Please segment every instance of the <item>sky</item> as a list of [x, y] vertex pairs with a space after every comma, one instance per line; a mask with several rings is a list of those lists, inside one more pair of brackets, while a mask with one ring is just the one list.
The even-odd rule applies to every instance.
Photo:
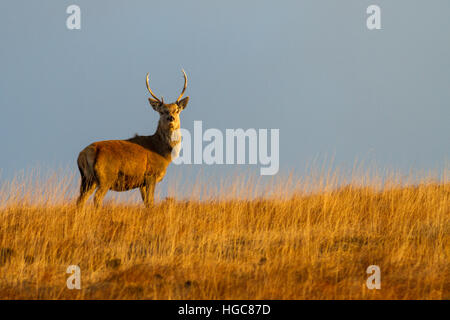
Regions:
[[[375, 161], [379, 166], [393, 168], [400, 171], [442, 169], [449, 158], [450, 142], [450, 1], [401, 0], [391, 1], [383, 0], [233, 1], [121, 1], [1, 0], [0, 5], [0, 151], [1, 177], [6, 179], [24, 168], [68, 166], [76, 171], [76, 157], [81, 150], [93, 141], [129, 138], [135, 134], [150, 135], [155, 131], [158, 117], [148, 103], [144, 77], [150, 72], [152, 90], [167, 101], [175, 100], [184, 84], [180, 68], [185, 68], [189, 80], [187, 92], [191, 102], [181, 116], [181, 126], [191, 131], [195, 120], [202, 121], [204, 129], [215, 128], [224, 131], [228, 128], [279, 129], [280, 172], [304, 169], [312, 160], [327, 157], [334, 158], [334, 163], [350, 166], [357, 160]], [[74, 3], [81, 8], [81, 30], [68, 30], [66, 8]], [[373, 3], [381, 8], [381, 30], [368, 30], [366, 8]], [[182, 165], [194, 170], [206, 170], [215, 177], [228, 175], [230, 165]]]

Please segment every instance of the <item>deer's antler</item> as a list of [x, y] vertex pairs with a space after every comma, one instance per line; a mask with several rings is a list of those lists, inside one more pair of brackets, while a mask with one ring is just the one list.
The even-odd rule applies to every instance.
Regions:
[[182, 91], [180, 95], [176, 101], [178, 103], [184, 94], [187, 87], [187, 77], [185, 72], [182, 68], [182, 70], [184, 77], [184, 86]]
[[154, 94], [150, 88], [149, 83], [149, 73], [147, 73], [146, 80], [146, 85], [149, 92], [152, 96], [155, 99], [162, 104], [164, 104], [163, 96], [162, 98], [161, 96], [161, 100]]

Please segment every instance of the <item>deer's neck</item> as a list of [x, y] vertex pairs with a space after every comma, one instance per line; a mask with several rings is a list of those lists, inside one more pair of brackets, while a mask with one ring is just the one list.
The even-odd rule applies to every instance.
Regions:
[[138, 144], [142, 146], [147, 149], [157, 153], [168, 160], [169, 162], [178, 156], [181, 146], [181, 136], [180, 129], [174, 130], [164, 130], [158, 125], [156, 132], [150, 136], [141, 136], [137, 135], [134, 137], [127, 140], [127, 141]]
[[164, 157], [170, 157], [170, 159], [177, 157], [180, 148], [181, 136], [180, 129], [168, 130], [162, 129], [159, 124], [158, 127], [154, 135], [154, 136], [158, 141], [161, 146], [162, 152]]

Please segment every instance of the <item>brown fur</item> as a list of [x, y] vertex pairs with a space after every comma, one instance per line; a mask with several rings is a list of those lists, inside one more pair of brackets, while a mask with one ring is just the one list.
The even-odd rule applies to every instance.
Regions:
[[140, 188], [142, 199], [147, 207], [153, 203], [155, 184], [162, 180], [172, 159], [172, 150], [181, 140], [172, 141], [172, 133], [180, 128], [179, 114], [188, 104], [189, 96], [178, 102], [167, 104], [149, 98], [151, 106], [161, 115], [155, 135], [149, 136], [136, 136], [127, 140], [113, 140], [94, 142], [81, 151], [77, 161], [81, 176], [80, 195], [77, 202], [78, 207], [82, 207], [93, 192], [97, 188], [94, 198], [96, 208], [100, 205], [108, 190], [123, 191]]

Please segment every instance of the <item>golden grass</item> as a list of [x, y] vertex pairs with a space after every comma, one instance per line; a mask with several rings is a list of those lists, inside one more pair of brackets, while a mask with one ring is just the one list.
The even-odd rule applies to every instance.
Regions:
[[[0, 299], [450, 299], [449, 243], [450, 231], [450, 185], [446, 178], [431, 182], [425, 177], [413, 177], [420, 182], [408, 186], [395, 179], [375, 183], [365, 180], [342, 182], [337, 173], [321, 176], [322, 183], [307, 182], [312, 192], [307, 192], [306, 179], [279, 181], [277, 189], [269, 183], [254, 197], [229, 197], [229, 190], [253, 190], [258, 183], [251, 179], [244, 183], [234, 181], [224, 197], [212, 196], [205, 200], [159, 200], [153, 208], [147, 210], [140, 204], [109, 200], [100, 211], [89, 207], [79, 213], [73, 204], [74, 190], [65, 188], [78, 178], [63, 179], [57, 175], [42, 186], [37, 183], [19, 181], [4, 183], [0, 191]], [[366, 286], [366, 267], [377, 264], [381, 269], [381, 290], [369, 290]], [[69, 290], [66, 286], [68, 265], [79, 265], [81, 269], [81, 290]], [[260, 197], [270, 190], [272, 194]], [[56, 203], [52, 197], [59, 197]]]

